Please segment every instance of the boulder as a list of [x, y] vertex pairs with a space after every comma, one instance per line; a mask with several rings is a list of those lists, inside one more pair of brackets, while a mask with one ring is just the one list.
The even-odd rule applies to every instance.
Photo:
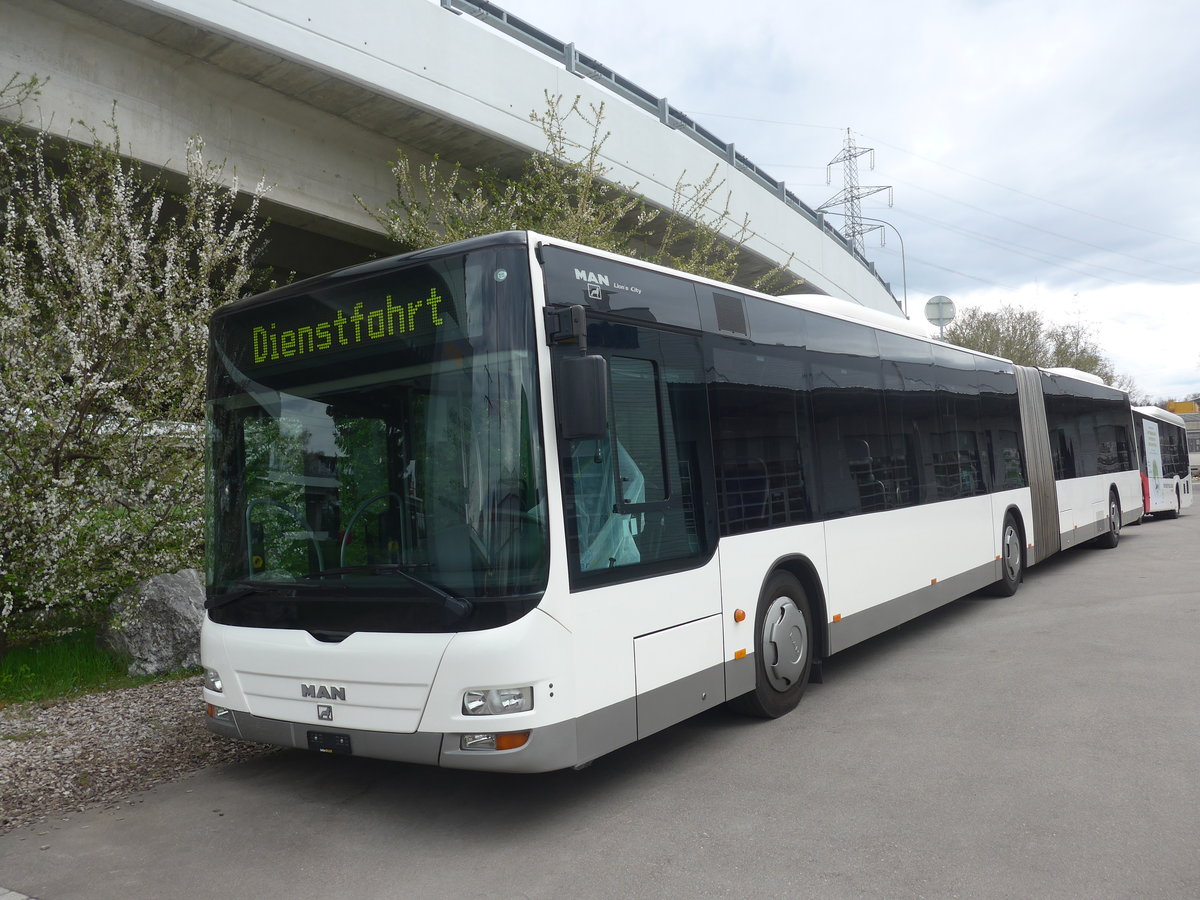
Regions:
[[199, 635], [204, 613], [204, 585], [199, 570], [186, 569], [179, 572], [152, 577], [117, 599], [111, 606], [109, 623], [101, 629], [98, 639], [102, 647], [130, 658], [129, 675], [155, 675], [200, 666]]

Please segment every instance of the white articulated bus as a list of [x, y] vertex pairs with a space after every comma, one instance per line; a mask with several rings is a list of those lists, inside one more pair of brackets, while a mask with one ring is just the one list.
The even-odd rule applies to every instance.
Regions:
[[1186, 426], [1182, 417], [1158, 407], [1144, 406], [1133, 409], [1139, 453], [1145, 512], [1169, 518], [1175, 518], [1192, 505], [1192, 498]]
[[536, 772], [577, 766], [725, 701], [770, 718], [791, 711], [827, 656], [979, 588], [1016, 592], [1027, 566], [1085, 539], [1115, 547], [1122, 523], [1141, 517], [1142, 503], [1127, 396], [1102, 385], [977, 354], [915, 335], [901, 318], [866, 322], [850, 305], [811, 295], [769, 297], [526, 232], [510, 232], [357, 266], [260, 295], [219, 310], [210, 324], [208, 611], [201, 635], [208, 727], [220, 734], [272, 744], [462, 768]]

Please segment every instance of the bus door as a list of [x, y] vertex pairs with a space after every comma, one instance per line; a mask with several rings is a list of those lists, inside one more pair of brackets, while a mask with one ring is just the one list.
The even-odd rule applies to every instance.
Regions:
[[[590, 693], [596, 706], [636, 697], [623, 719], [642, 738], [724, 700], [720, 583], [714, 552], [716, 531], [710, 436], [699, 338], [588, 314], [588, 354], [603, 356], [607, 364], [608, 410], [606, 434], [599, 438], [560, 440], [566, 534], [572, 592], [570, 618], [577, 637], [581, 693]], [[555, 362], [579, 350], [566, 344], [555, 349]]]

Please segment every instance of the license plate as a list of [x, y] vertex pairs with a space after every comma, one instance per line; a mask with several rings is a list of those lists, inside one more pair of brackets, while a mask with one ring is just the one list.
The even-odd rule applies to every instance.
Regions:
[[309, 749], [319, 752], [329, 754], [348, 755], [352, 754], [350, 736], [345, 734], [309, 731], [307, 736]]

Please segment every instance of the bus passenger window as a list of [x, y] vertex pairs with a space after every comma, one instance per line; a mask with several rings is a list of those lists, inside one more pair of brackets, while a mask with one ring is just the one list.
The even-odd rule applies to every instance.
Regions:
[[1051, 435], [1051, 449], [1056, 479], [1067, 479], [1076, 477], [1074, 452], [1071, 440], [1065, 430], [1059, 429]]

